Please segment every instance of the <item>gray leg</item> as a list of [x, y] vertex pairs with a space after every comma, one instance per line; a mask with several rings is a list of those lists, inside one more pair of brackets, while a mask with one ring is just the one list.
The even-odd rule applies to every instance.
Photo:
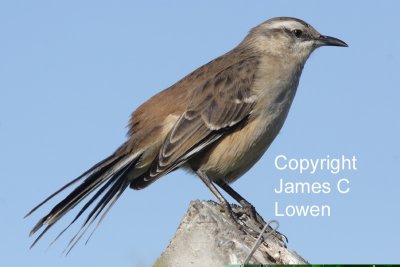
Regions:
[[199, 171], [196, 171], [197, 174], [201, 179], [204, 183], [217, 198], [220, 202], [224, 209], [226, 213], [230, 218], [236, 222], [236, 219], [233, 213], [231, 206], [214, 185], [213, 183], [206, 174], [198, 170]]
[[258, 222], [265, 223], [263, 219], [256, 211], [253, 205], [245, 199], [224, 181], [221, 180], [215, 183], [222, 189], [238, 202], [245, 209], [247, 214], [253, 219]]
[[[251, 217], [254, 220], [262, 225], [265, 225], [266, 223], [262, 217], [257, 213], [253, 205], [245, 199], [224, 181], [219, 181], [215, 183], [233, 198], [239, 203], [240, 203], [242, 207], [246, 210], [247, 215]], [[282, 240], [286, 240], [286, 244], [288, 242], [288, 238], [283, 234], [277, 231], [276, 230], [276, 234], [274, 234], [276, 237]]]

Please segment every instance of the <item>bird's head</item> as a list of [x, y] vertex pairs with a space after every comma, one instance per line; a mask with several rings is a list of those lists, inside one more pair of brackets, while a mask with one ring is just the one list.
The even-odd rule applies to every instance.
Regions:
[[288, 57], [292, 59], [296, 58], [304, 62], [312, 52], [317, 48], [323, 46], [338, 46], [345, 47], [349, 46], [345, 42], [333, 37], [322, 35], [309, 24], [299, 19], [287, 17], [279, 17], [268, 20], [252, 29], [248, 36], [246, 39], [259, 49], [271, 54]]

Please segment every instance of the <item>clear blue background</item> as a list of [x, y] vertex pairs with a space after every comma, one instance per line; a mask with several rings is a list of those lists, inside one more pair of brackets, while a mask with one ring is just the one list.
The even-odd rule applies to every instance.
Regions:
[[[111, 211], [88, 245], [79, 244], [67, 258], [60, 254], [74, 231], [70, 231], [51, 248], [46, 248], [58, 231], [52, 231], [32, 250], [27, 249], [32, 241], [28, 236], [31, 227], [51, 206], [46, 207], [27, 219], [22, 219], [26, 212], [45, 197], [95, 163], [111, 153], [125, 140], [126, 126], [131, 112], [149, 97], [172, 84], [194, 69], [234, 47], [246, 34], [250, 28], [269, 18], [277, 16], [293, 16], [306, 20], [322, 33], [340, 38], [349, 43], [349, 48], [323, 47], [313, 54], [306, 65], [293, 106], [281, 133], [260, 162], [233, 186], [251, 201], [266, 219], [274, 218], [274, 201], [284, 204], [328, 204], [332, 206], [332, 216], [323, 218], [302, 217], [280, 218], [281, 230], [291, 239], [288, 246], [313, 263], [400, 263], [399, 244], [399, 135], [399, 84], [400, 6], [398, 1], [197, 1], [59, 1], [15, 1], [0, 2], [0, 262], [0, 266], [150, 266], [169, 243], [191, 199], [215, 199], [199, 179], [181, 171], [168, 175], [144, 191], [127, 190]], [[274, 158], [280, 154], [295, 157], [358, 156], [358, 171], [333, 176], [326, 172], [302, 176], [289, 171], [282, 172], [274, 169]], [[342, 176], [351, 179], [351, 192], [346, 195], [277, 195], [273, 191], [280, 177], [293, 181], [335, 181]], [[72, 217], [68, 216], [57, 228], [61, 229]]]

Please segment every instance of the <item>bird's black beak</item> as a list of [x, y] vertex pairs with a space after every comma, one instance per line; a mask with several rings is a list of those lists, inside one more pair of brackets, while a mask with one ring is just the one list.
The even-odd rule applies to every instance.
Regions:
[[333, 46], [348, 47], [348, 45], [343, 41], [339, 39], [333, 37], [321, 35], [316, 41], [319, 47], [320, 46]]

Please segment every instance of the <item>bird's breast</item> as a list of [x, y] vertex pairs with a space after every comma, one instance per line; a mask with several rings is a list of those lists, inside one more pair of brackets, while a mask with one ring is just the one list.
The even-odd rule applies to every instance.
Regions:
[[275, 137], [280, 128], [278, 124], [267, 123], [266, 118], [258, 117], [247, 124], [243, 127], [225, 136], [204, 153], [201, 154], [192, 160], [192, 163], [199, 166], [195, 167], [203, 171], [213, 180], [223, 180], [229, 183], [234, 181], [250, 169], [261, 157], [267, 149]]

